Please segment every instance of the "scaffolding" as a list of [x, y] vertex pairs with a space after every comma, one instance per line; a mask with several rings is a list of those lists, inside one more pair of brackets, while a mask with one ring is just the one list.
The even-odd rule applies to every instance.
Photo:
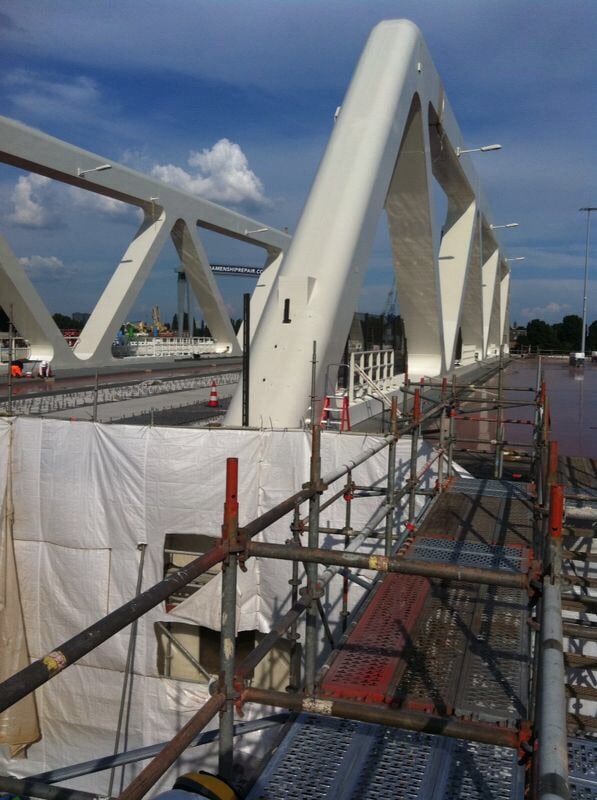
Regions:
[[[392, 401], [389, 432], [351, 461], [322, 475], [320, 425], [312, 425], [309, 480], [301, 489], [247, 524], [240, 527], [238, 495], [239, 467], [237, 458], [227, 459], [224, 511], [220, 543], [50, 652], [0, 685], [0, 712], [8, 708], [150, 610], [220, 564], [222, 570], [220, 674], [211, 697], [168, 743], [25, 779], [0, 778], [0, 790], [45, 798], [68, 797], [72, 800], [89, 800], [91, 794], [56, 786], [59, 781], [151, 757], [150, 761], [119, 796], [123, 800], [141, 800], [187, 748], [215, 736], [219, 743], [219, 773], [225, 780], [233, 780], [235, 736], [249, 724], [252, 730], [276, 724], [286, 713], [251, 723], [235, 723], [234, 714], [247, 703], [274, 707], [312, 718], [328, 718], [424, 736], [505, 748], [525, 767], [520, 780], [541, 800], [569, 796], [568, 732], [562, 603], [575, 600], [561, 563], [567, 557], [562, 544], [565, 513], [582, 502], [582, 495], [568, 493], [558, 481], [558, 449], [550, 437], [549, 404], [539, 362], [536, 387], [504, 387], [505, 364], [500, 356], [495, 390], [486, 398], [479, 397], [479, 390], [489, 391], [483, 381], [475, 384], [423, 381], [415, 387], [405, 378], [401, 416], [395, 397]], [[530, 667], [528, 698], [504, 723], [474, 718], [455, 709], [406, 708], [384, 703], [383, 691], [362, 701], [342, 687], [334, 691], [329, 665], [318, 673], [318, 641], [323, 632], [334, 656], [358, 629], [359, 618], [349, 626], [348, 595], [351, 582], [372, 586], [353, 572], [364, 568], [378, 574], [370, 600], [386, 584], [388, 598], [398, 601], [413, 580], [413, 595], [421, 600], [404, 623], [406, 634], [413, 636], [422, 601], [438, 587], [470, 586], [490, 597], [504, 588], [527, 597], [534, 612], [529, 634], [521, 637]], [[474, 551], [474, 566], [452, 556], [456, 548], [419, 536], [416, 496], [436, 497], [470, 482], [456, 479], [454, 459], [459, 444], [470, 442], [457, 434], [460, 420], [494, 423], [496, 433], [480, 444], [489, 445], [494, 477], [480, 488], [491, 496], [530, 497], [533, 513], [533, 541], [528, 549], [468, 545], [468, 555]], [[291, 606], [247, 656], [240, 660], [235, 655], [237, 573], [251, 557], [281, 559], [292, 562]], [[256, 667], [284, 636], [292, 642], [288, 692], [252, 688], [250, 679]], [[320, 602], [326, 586], [339, 573], [343, 579], [342, 641], [334, 641]], [[344, 534], [344, 549], [320, 548], [320, 537], [331, 531], [320, 526], [321, 511], [336, 501], [345, 503], [345, 526], [334, 532]], [[384, 449], [387, 453], [387, 479], [384, 486], [358, 486], [353, 479], [354, 469]], [[379, 507], [367, 526], [357, 532], [351, 528], [351, 504], [370, 494], [379, 495]], [[286, 545], [255, 541], [257, 535], [285, 516], [290, 516], [292, 537]], [[396, 486], [396, 443], [406, 435], [411, 439], [410, 478], [401, 486]], [[532, 482], [518, 485], [502, 481], [505, 458], [527, 459]], [[533, 430], [531, 443], [509, 442], [505, 435], [505, 424], [527, 425]], [[418, 445], [423, 436], [437, 436], [437, 448], [422, 469], [417, 468]], [[358, 552], [364, 542], [377, 538], [383, 545], [383, 555]], [[525, 420], [504, 415], [516, 406], [532, 410], [532, 418]], [[578, 623], [568, 635], [592, 637], [592, 626]], [[438, 471], [434, 489], [422, 488], [433, 465]], [[403, 503], [407, 509], [407, 523], [396, 525], [397, 510]], [[343, 489], [326, 498], [327, 487], [343, 478]], [[297, 644], [299, 626], [304, 618], [303, 659]], [[218, 732], [201, 733], [216, 716], [219, 720]], [[505, 399], [509, 392], [525, 393], [521, 400]], [[298, 577], [301, 564], [306, 575], [303, 586]], [[382, 576], [401, 576], [394, 585]], [[300, 507], [307, 502], [308, 514], [301, 516]], [[526, 631], [526, 610], [520, 627]]]

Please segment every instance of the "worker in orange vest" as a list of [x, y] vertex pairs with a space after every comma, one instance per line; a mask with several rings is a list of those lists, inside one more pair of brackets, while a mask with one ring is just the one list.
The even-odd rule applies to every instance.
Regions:
[[23, 370], [21, 365], [17, 362], [13, 362], [11, 365], [11, 376], [14, 378], [18, 378], [22, 377], [23, 373]]

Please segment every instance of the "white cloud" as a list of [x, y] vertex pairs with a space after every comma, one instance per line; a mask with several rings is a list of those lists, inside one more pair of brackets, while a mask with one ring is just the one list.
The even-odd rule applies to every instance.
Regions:
[[200, 152], [191, 151], [187, 163], [196, 170], [192, 173], [172, 164], [154, 166], [151, 171], [152, 176], [185, 191], [218, 203], [247, 204], [262, 206], [270, 204], [263, 192], [263, 184], [249, 167], [247, 158], [238, 144], [222, 138], [210, 149], [204, 149]]
[[551, 302], [544, 306], [538, 306], [531, 308], [528, 307], [521, 310], [522, 316], [530, 320], [536, 318], [543, 319], [559, 319], [567, 313], [570, 308], [570, 305], [565, 303], [563, 304]]
[[14, 210], [8, 216], [9, 221], [19, 226], [30, 228], [47, 228], [54, 222], [54, 216], [43, 203], [47, 188], [51, 182], [49, 178], [34, 174], [30, 174], [19, 178], [14, 188], [11, 198]]
[[47, 177], [31, 173], [18, 179], [11, 194], [12, 211], [8, 215], [8, 221], [20, 227], [40, 229], [56, 227], [67, 223], [72, 210], [92, 211], [114, 220], [123, 222], [136, 221], [140, 222], [143, 214], [137, 208], [117, 200], [76, 187], [68, 187]]
[[14, 105], [18, 113], [30, 114], [36, 117], [46, 118], [59, 114], [61, 118], [74, 118], [86, 113], [93, 108], [96, 114], [100, 103], [100, 93], [95, 81], [87, 76], [75, 76], [70, 80], [55, 80], [29, 70], [14, 70], [3, 77], [2, 81], [9, 99]]
[[19, 263], [23, 266], [29, 277], [33, 278], [58, 279], [72, 274], [73, 270], [66, 267], [62, 260], [54, 256], [46, 256], [34, 255], [32, 256], [19, 258]]
[[112, 218], [119, 219], [129, 218], [135, 212], [140, 210], [124, 202], [77, 187], [69, 187], [68, 192], [70, 200], [80, 209], [95, 211]]

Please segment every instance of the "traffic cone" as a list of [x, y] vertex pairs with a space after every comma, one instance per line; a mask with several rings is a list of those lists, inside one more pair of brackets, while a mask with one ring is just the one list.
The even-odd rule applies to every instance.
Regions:
[[215, 381], [212, 382], [209, 401], [207, 405], [210, 407], [218, 407], [219, 404]]

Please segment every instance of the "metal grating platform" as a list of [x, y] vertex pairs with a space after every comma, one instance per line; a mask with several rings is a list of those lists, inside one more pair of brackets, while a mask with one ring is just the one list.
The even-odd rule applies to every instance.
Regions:
[[[404, 575], [387, 575], [332, 659], [321, 683], [321, 694], [393, 705], [510, 725], [527, 716], [528, 684], [528, 599], [525, 592], [456, 582], [429, 581]], [[393, 798], [415, 800], [456, 800], [460, 798], [507, 800], [522, 800], [524, 793], [524, 769], [518, 766], [516, 752], [507, 749], [352, 722], [301, 715], [246, 800], [316, 798], [361, 800]], [[526, 485], [501, 481], [461, 479], [437, 501], [406, 551], [407, 558], [509, 571], [526, 571], [530, 564], [532, 535], [531, 498]], [[588, 778], [578, 778], [575, 797], [595, 799]]]
[[450, 484], [448, 491], [454, 493], [458, 493], [472, 495], [481, 495], [485, 497], [508, 498], [512, 497], [523, 500], [528, 500], [532, 499], [532, 495], [530, 494], [528, 484], [499, 480], [467, 478], [458, 478]]
[[481, 589], [476, 607], [455, 706], [455, 713], [487, 721], [516, 720], [527, 717], [529, 658], [527, 597], [524, 593], [492, 586]]
[[516, 754], [513, 750], [361, 723], [348, 722], [336, 719], [300, 715], [248, 796], [246, 800], [293, 800], [317, 798], [324, 800], [448, 800], [523, 800], [524, 769], [516, 764]]
[[489, 497], [479, 494], [471, 494], [459, 493], [452, 490], [441, 495], [428, 513], [418, 531], [419, 536], [427, 536], [439, 534], [459, 541], [478, 542], [488, 544], [531, 546], [533, 539], [533, 512], [532, 501], [511, 496]]
[[360, 725], [351, 721], [301, 715], [293, 725], [249, 794], [246, 800], [315, 800], [342, 796], [330, 793], [337, 790], [337, 778], [341, 778], [350, 758], [345, 762], [349, 749], [354, 750], [355, 734]]
[[379, 589], [365, 610], [357, 625], [338, 651], [321, 685], [321, 693], [344, 698], [359, 699], [368, 702], [383, 702], [387, 699], [389, 689], [395, 677], [406, 648], [410, 640], [430, 588], [428, 579], [415, 576], [388, 575], [383, 581]]
[[591, 740], [575, 738], [569, 738], [568, 743], [570, 786], [570, 794], [571, 800], [597, 800], [597, 739]]
[[405, 704], [414, 709], [445, 714], [451, 713], [455, 705], [459, 677], [462, 672], [464, 657], [468, 639], [467, 634], [471, 627], [474, 609], [479, 589], [472, 585], [460, 584], [448, 586], [433, 585], [425, 608], [424, 619], [412, 646], [405, 657], [407, 667], [395, 693], [395, 703]]
[[488, 569], [510, 571], [527, 571], [529, 559], [527, 551], [521, 547], [494, 545], [490, 545], [483, 542], [456, 541], [439, 537], [422, 537], [418, 536], [412, 543], [406, 555], [406, 558]]

